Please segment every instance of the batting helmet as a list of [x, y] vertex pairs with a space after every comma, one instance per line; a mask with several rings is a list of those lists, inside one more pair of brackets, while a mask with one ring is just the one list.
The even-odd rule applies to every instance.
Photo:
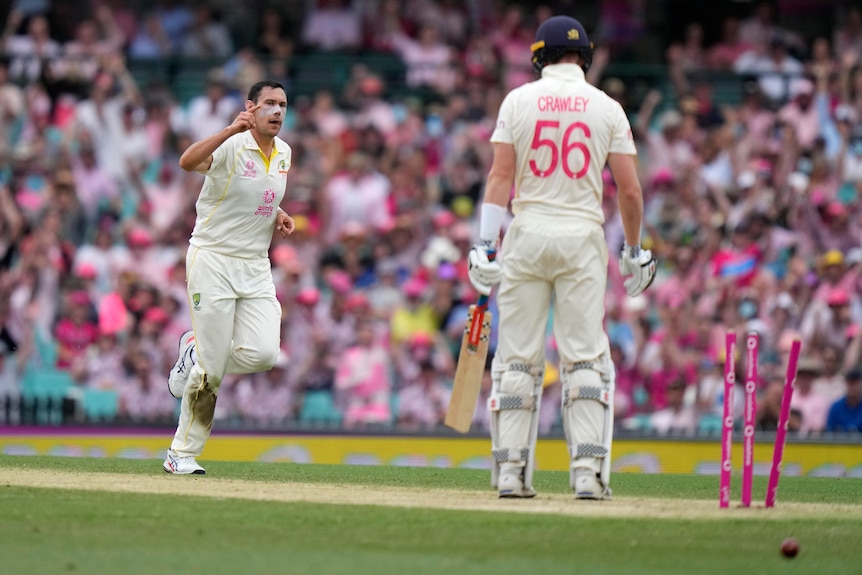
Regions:
[[533, 68], [540, 74], [542, 69], [548, 64], [555, 62], [565, 54], [571, 52], [579, 54], [583, 60], [582, 67], [585, 73], [591, 65], [593, 53], [593, 47], [582, 24], [577, 20], [568, 16], [554, 16], [544, 21], [539, 27], [536, 34], [535, 41], [531, 46]]

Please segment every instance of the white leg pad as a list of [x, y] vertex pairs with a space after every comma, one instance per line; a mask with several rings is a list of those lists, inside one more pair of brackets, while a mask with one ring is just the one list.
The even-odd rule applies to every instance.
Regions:
[[594, 361], [584, 361], [561, 366], [562, 399], [561, 404], [562, 420], [570, 455], [570, 481], [573, 489], [575, 485], [575, 468], [587, 468], [599, 475], [603, 485], [609, 494], [610, 455], [613, 425], [613, 413], [612, 409], [615, 373], [608, 356], [604, 354]]
[[492, 390], [488, 401], [493, 461], [491, 477], [492, 487], [497, 488], [501, 467], [510, 468], [523, 468], [524, 489], [532, 489], [531, 484], [538, 427], [538, 413], [541, 398], [543, 369], [540, 367], [514, 363], [499, 363], [495, 360], [492, 369]]

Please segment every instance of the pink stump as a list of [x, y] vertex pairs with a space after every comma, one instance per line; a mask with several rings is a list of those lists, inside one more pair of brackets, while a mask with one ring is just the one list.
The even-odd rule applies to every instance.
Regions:
[[797, 365], [800, 353], [801, 343], [798, 339], [793, 341], [789, 357], [782, 401], [775, 441], [773, 458], [765, 502], [766, 507], [773, 507], [775, 503], [778, 484], [780, 477], [784, 449], [790, 412], [790, 406], [797, 373]]
[[750, 507], [751, 503], [753, 479], [754, 440], [756, 405], [756, 389], [758, 374], [757, 363], [758, 359], [759, 337], [756, 332], [752, 331], [747, 334], [746, 342], [747, 358], [745, 385], [745, 399], [743, 417], [744, 421], [743, 430], [743, 467], [742, 490], [742, 507]]
[[719, 496], [720, 508], [725, 508], [729, 506], [732, 463], [731, 459], [733, 435], [733, 397], [735, 378], [735, 357], [736, 335], [734, 331], [729, 330], [726, 334], [725, 346], [724, 387], [723, 413], [721, 443], [720, 495]]

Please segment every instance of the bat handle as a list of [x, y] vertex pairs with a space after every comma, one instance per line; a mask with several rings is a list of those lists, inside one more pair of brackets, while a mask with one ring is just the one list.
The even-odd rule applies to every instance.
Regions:
[[[485, 311], [488, 306], [489, 295], [481, 294], [478, 299], [476, 306], [481, 311]], [[496, 248], [490, 248], [487, 250], [487, 254], [489, 261], [495, 261], [497, 251]]]

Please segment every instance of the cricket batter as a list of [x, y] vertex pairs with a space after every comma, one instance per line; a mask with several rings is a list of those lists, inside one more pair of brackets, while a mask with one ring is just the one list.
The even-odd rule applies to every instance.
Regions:
[[[619, 263], [628, 295], [637, 296], [652, 283], [656, 263], [650, 251], [639, 248], [644, 199], [636, 171], [636, 150], [626, 115], [619, 103], [584, 80], [592, 58], [592, 46], [581, 23], [569, 16], [555, 16], [542, 23], [531, 48], [533, 65], [542, 78], [512, 90], [502, 103], [492, 140], [494, 153], [480, 214], [480, 242], [469, 253], [469, 275], [474, 288], [486, 295], [498, 281], [499, 339], [492, 367], [492, 389], [489, 403], [493, 459], [492, 483], [502, 497], [534, 497], [532, 484], [545, 354], [543, 344], [550, 306], [553, 302], [553, 327], [561, 358], [562, 418], [570, 455], [570, 483], [577, 499], [602, 499], [610, 496], [609, 479], [615, 373], [603, 324], [608, 255], [602, 224], [602, 169], [608, 163], [616, 183], [625, 236]], [[500, 259], [489, 261], [488, 252], [496, 249], [513, 183], [516, 193], [511, 207], [515, 216], [503, 240]]]
[[278, 207], [284, 196], [292, 156], [291, 147], [278, 137], [285, 116], [287, 100], [283, 85], [274, 81], [261, 81], [250, 88], [245, 106], [230, 126], [189, 146], [178, 161], [185, 171], [196, 171], [207, 174], [196, 205], [197, 216], [186, 260], [187, 285], [193, 329], [181, 337], [178, 359], [169, 377], [169, 390], [175, 397], [182, 398], [178, 427], [163, 466], [166, 472], [177, 474], [204, 474], [205, 470], [196, 462], [210, 434], [220, 383], [226, 373], [243, 374], [269, 370], [275, 363], [280, 347], [281, 307], [276, 298], [268, 251], [275, 230], [284, 238], [294, 231], [294, 220]]

